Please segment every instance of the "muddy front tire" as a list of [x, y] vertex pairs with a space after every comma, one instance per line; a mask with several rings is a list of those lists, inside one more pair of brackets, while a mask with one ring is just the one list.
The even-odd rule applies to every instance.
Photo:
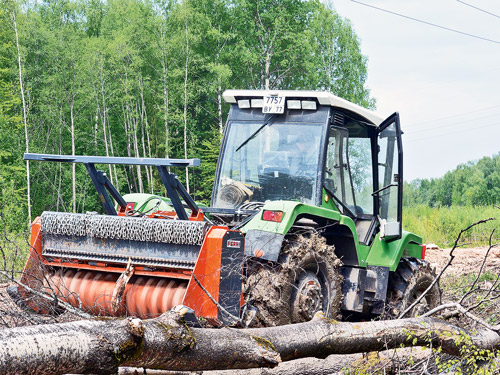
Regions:
[[[436, 277], [436, 273], [432, 270], [430, 266], [426, 261], [414, 258], [402, 258], [396, 271], [390, 273], [389, 280], [386, 308], [387, 317], [393, 319], [397, 318], [404, 311], [430, 286]], [[439, 305], [441, 301], [441, 293], [438, 282], [432, 288], [416, 306], [409, 312], [404, 317], [415, 317], [423, 314]]]
[[340, 306], [342, 301], [340, 267], [341, 263], [334, 253], [334, 247], [326, 244], [325, 239], [315, 233], [308, 236], [300, 236], [289, 239], [277, 263], [264, 263], [251, 258], [247, 259], [247, 277], [244, 286], [245, 300], [258, 309], [258, 311], [250, 326], [273, 326], [308, 321], [319, 311], [323, 312], [327, 317], [336, 318], [340, 312]]

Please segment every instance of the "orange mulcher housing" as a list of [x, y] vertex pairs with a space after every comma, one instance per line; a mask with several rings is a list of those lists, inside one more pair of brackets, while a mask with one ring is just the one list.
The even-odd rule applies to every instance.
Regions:
[[[128, 209], [133, 205], [118, 200], [120, 208], [116, 215], [80, 214], [45, 212], [34, 220], [31, 229], [31, 249], [20, 282], [19, 294], [28, 306], [40, 313], [47, 313], [54, 309], [54, 303], [40, 297], [35, 291], [44, 292], [55, 300], [59, 299], [94, 315], [154, 317], [180, 304], [190, 307], [198, 317], [202, 317], [215, 324], [234, 324], [240, 316], [243, 299], [241, 291], [241, 277], [243, 264], [244, 238], [241, 232], [207, 223], [201, 210], [194, 206], [186, 220], [179, 220], [179, 201], [175, 211], [158, 211], [138, 217], [129, 216], [139, 214]], [[134, 226], [132, 239], [125, 238], [117, 232], [129, 229]], [[176, 244], [170, 244], [163, 240], [165, 234], [174, 235]], [[182, 232], [184, 228], [190, 235], [191, 240], [184, 241]], [[179, 191], [179, 187], [174, 184], [166, 189]], [[57, 155], [45, 155], [46, 160], [53, 160]], [[99, 233], [98, 228], [106, 228], [106, 234]], [[196, 244], [192, 238], [194, 232], [198, 236]], [[104, 193], [96, 186], [100, 196]], [[102, 185], [109, 191], [105, 181]], [[104, 158], [108, 162], [114, 158]], [[179, 194], [183, 196], [181, 188]]]

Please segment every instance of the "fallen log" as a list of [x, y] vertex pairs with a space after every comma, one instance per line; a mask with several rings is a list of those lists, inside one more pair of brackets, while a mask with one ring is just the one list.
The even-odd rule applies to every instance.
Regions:
[[56, 324], [29, 326], [0, 330], [0, 374], [57, 374], [78, 373], [105, 374], [116, 373], [120, 365], [126, 363], [133, 364], [137, 367], [145, 367], [165, 369], [216, 369], [265, 367], [274, 366], [279, 363], [279, 355], [263, 346], [246, 333], [235, 330], [226, 330], [207, 329], [194, 332], [181, 322], [182, 317], [174, 311], [170, 311], [155, 319], [141, 320], [136, 318], [120, 319], [98, 319]]
[[13, 328], [0, 331], [0, 373], [11, 374], [50, 374], [83, 373], [103, 374], [116, 373], [120, 365], [179, 371], [239, 369], [261, 367], [274, 367], [281, 361], [309, 357], [324, 358], [331, 354], [345, 354], [377, 351], [404, 346], [419, 346], [426, 345], [441, 346], [444, 353], [460, 355], [463, 343], [458, 337], [466, 335], [471, 338], [467, 345], [475, 345], [478, 349], [491, 350], [500, 350], [500, 336], [490, 329], [471, 333], [438, 319], [426, 318], [414, 318], [389, 321], [375, 321], [354, 323], [340, 322], [318, 317], [309, 322], [268, 328], [246, 329], [223, 328], [217, 329], [187, 327], [182, 320], [182, 308], [167, 312], [158, 318], [149, 320], [131, 319], [99, 319], [66, 323]]
[[461, 355], [462, 343], [456, 341], [459, 336], [470, 336], [470, 343], [478, 348], [488, 350], [500, 349], [500, 336], [497, 332], [487, 329], [479, 331], [469, 332], [443, 320], [432, 318], [411, 318], [391, 320], [358, 322], [354, 323], [343, 322], [322, 318], [316, 319], [309, 322], [277, 327], [251, 329], [245, 331], [268, 340], [273, 343], [273, 347], [280, 355], [282, 360], [286, 361], [299, 358], [312, 357], [323, 358], [331, 354], [348, 354], [383, 350], [405, 346], [426, 346], [441, 347], [443, 352], [454, 355]]
[[[311, 375], [331, 375], [340, 372], [345, 373], [345, 370], [353, 370], [352, 373], [356, 373], [355, 369], [359, 370], [358, 365], [361, 365], [364, 358], [362, 354], [353, 354], [351, 355], [331, 355], [324, 359], [310, 358], [306, 358], [284, 362], [273, 368], [259, 368], [247, 369], [225, 370], [201, 371], [197, 371], [195, 375], [290, 375], [294, 374]], [[138, 368], [122, 367], [119, 370], [119, 375], [193, 375], [193, 371], [182, 371], [154, 370]], [[387, 359], [382, 359], [376, 363], [378, 364], [387, 365]]]

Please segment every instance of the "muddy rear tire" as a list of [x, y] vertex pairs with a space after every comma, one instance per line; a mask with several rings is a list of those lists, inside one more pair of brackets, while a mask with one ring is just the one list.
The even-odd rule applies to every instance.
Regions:
[[277, 263], [264, 263], [252, 258], [247, 259], [247, 276], [244, 288], [245, 300], [258, 309], [257, 313], [251, 325], [255, 327], [272, 326], [308, 321], [319, 311], [323, 312], [325, 316], [335, 318], [339, 315], [342, 299], [341, 288], [342, 278], [340, 274], [341, 263], [334, 253], [334, 247], [326, 244], [325, 239], [315, 233], [308, 236], [299, 236], [288, 239], [282, 254], [279, 258]]
[[[414, 258], [402, 258], [396, 271], [390, 273], [386, 307], [386, 313], [388, 318], [396, 319], [408, 307], [429, 287], [436, 277], [436, 273], [434, 271], [426, 261]], [[433, 287], [424, 297], [421, 302], [414, 307], [405, 317], [416, 317], [438, 306], [441, 301], [441, 293], [438, 282]]]

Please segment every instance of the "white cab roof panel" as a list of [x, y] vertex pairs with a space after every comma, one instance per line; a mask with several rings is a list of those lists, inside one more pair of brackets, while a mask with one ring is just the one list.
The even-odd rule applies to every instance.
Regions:
[[229, 103], [237, 103], [237, 97], [262, 97], [266, 95], [279, 95], [287, 97], [305, 98], [316, 98], [320, 105], [326, 105], [345, 109], [358, 114], [377, 126], [381, 124], [384, 119], [374, 112], [336, 96], [328, 92], [312, 91], [279, 90], [278, 90], [226, 90], [223, 95], [224, 100]]

